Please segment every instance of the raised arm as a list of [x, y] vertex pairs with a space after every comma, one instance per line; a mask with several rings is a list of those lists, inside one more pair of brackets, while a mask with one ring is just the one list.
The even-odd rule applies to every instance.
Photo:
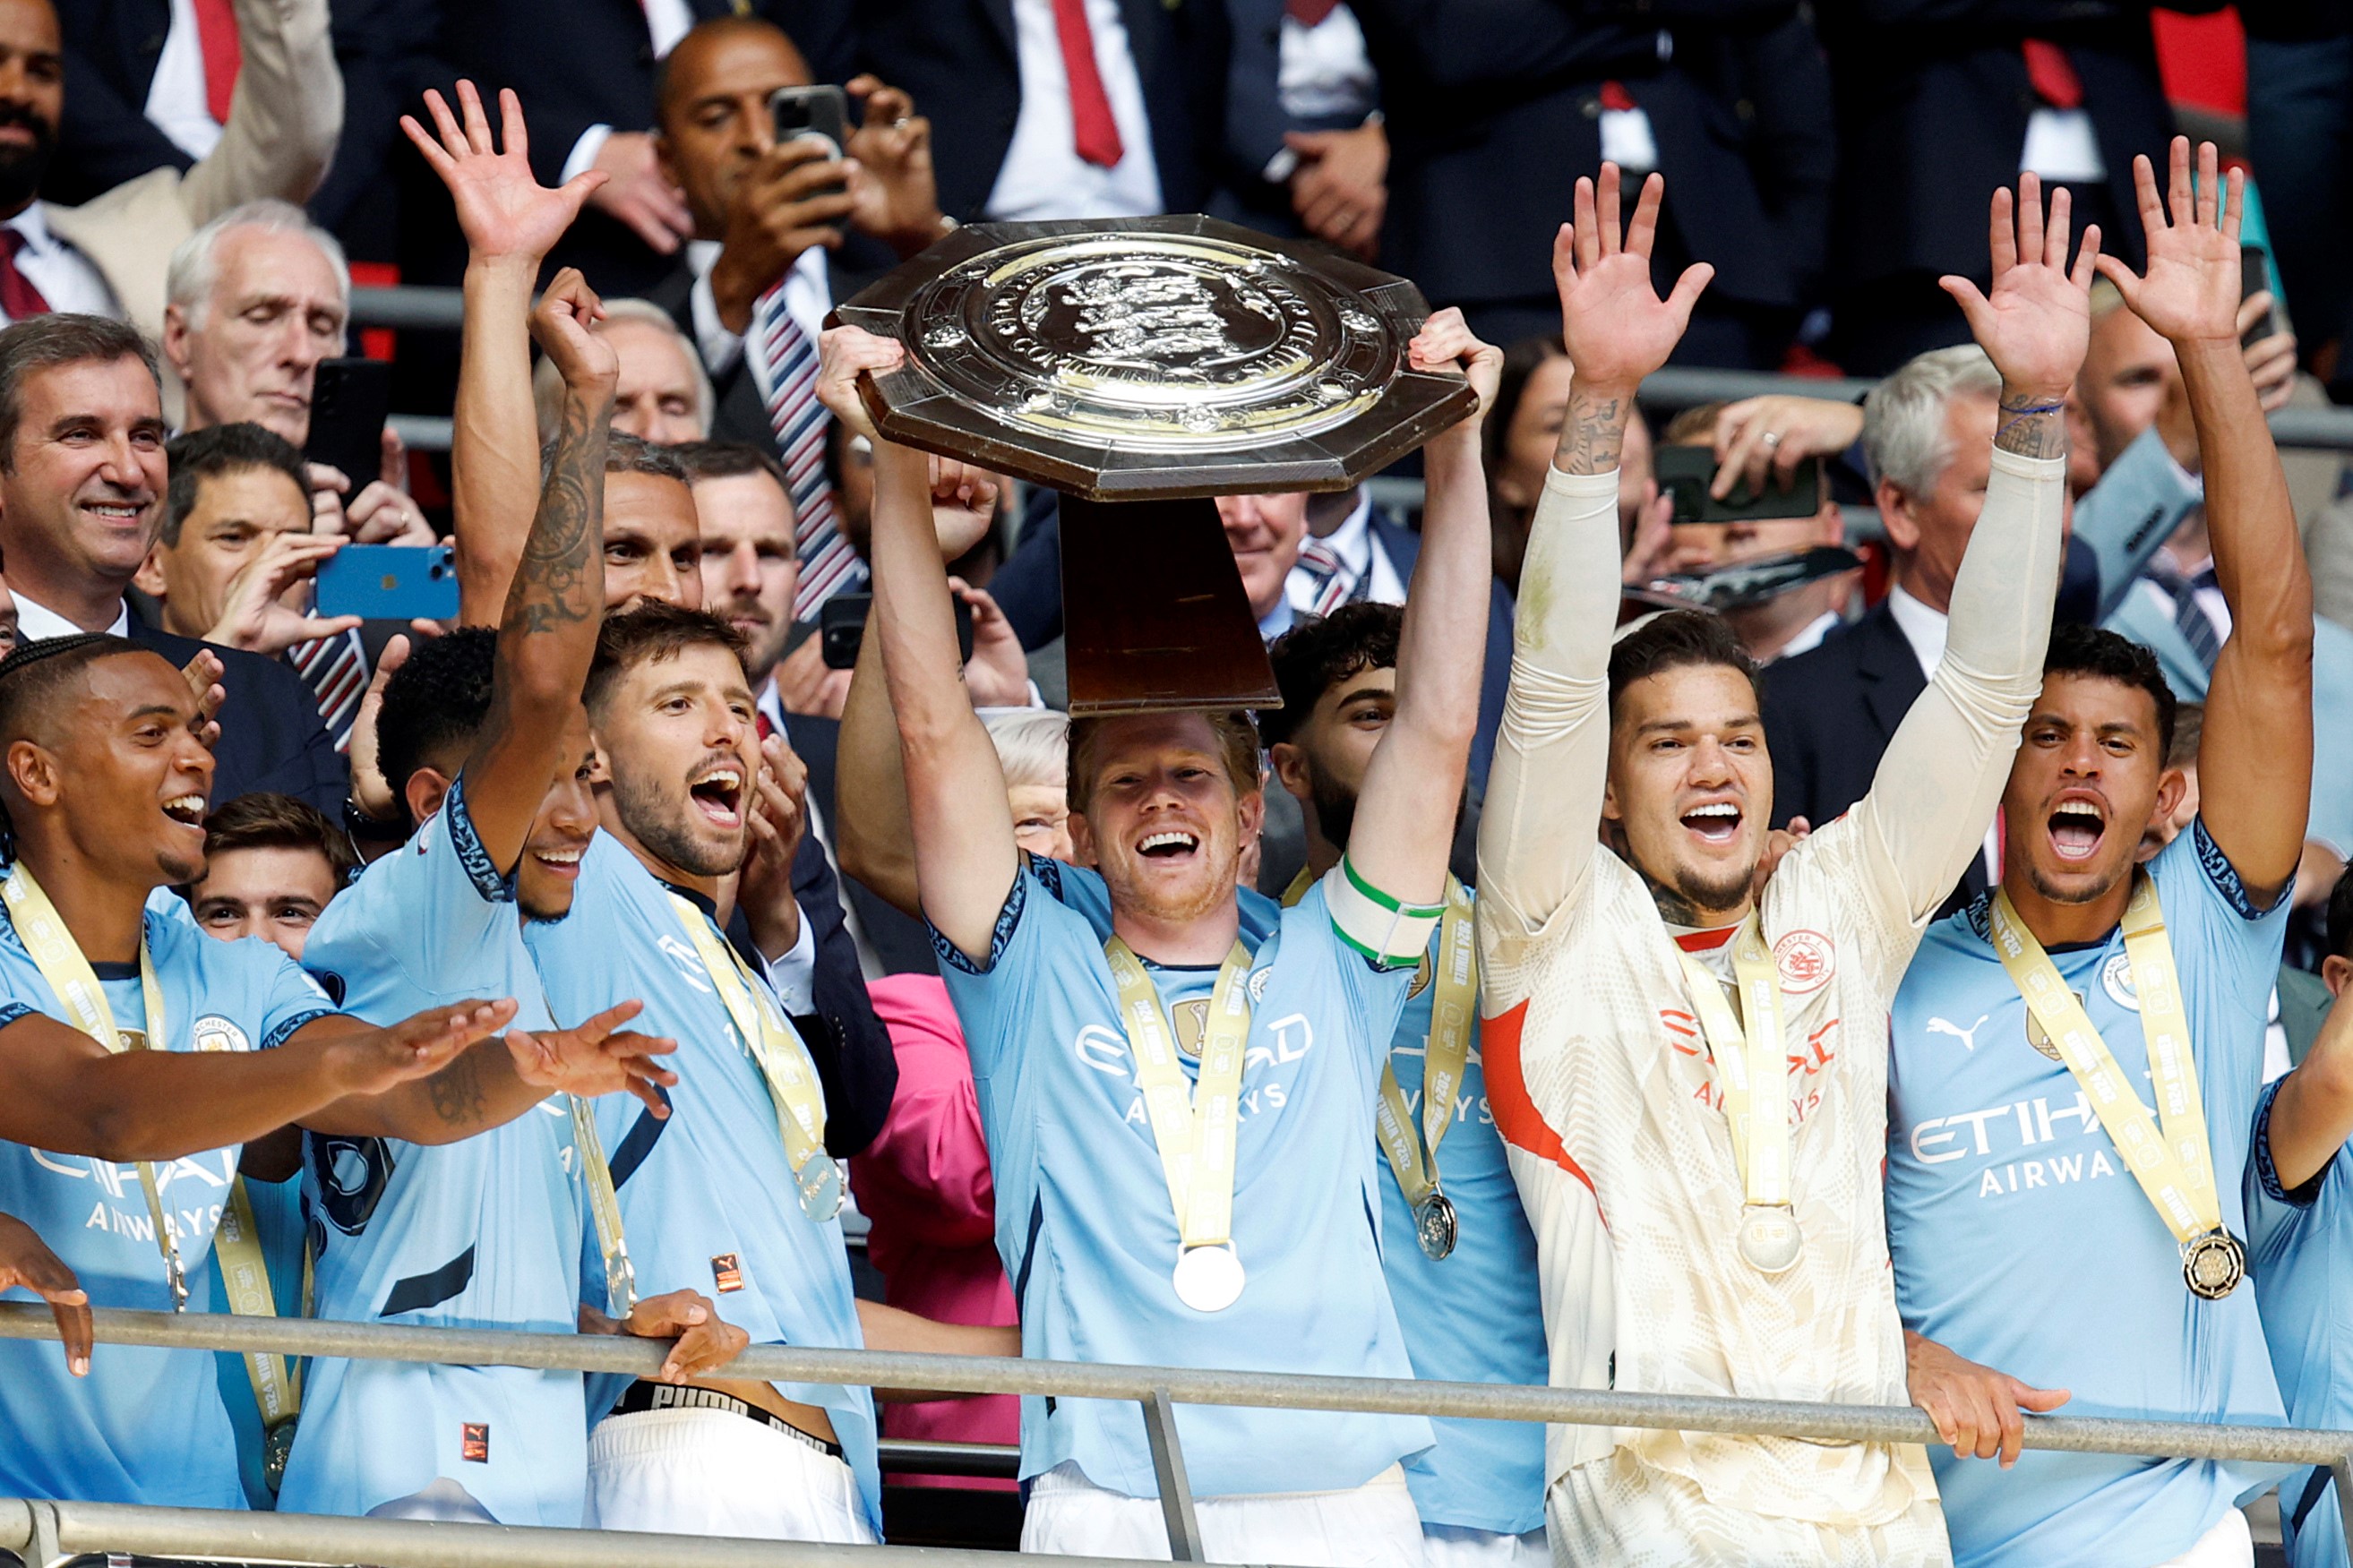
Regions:
[[604, 609], [602, 526], [605, 457], [618, 363], [612, 346], [591, 331], [602, 306], [576, 270], [567, 268], [554, 280], [532, 318], [533, 331], [563, 375], [565, 391], [559, 427], [537, 505], [500, 620], [488, 720], [465, 765], [466, 804], [480, 843], [502, 874], [514, 868], [551, 784], [579, 758], [563, 754], [568, 721], [578, 709]]
[[271, 196], [301, 205], [325, 178], [342, 132], [345, 103], [343, 81], [336, 66], [327, 0], [239, 0], [234, 6], [241, 59], [228, 116], [216, 148], [185, 173], [179, 195], [193, 225], [199, 226], [243, 203]]
[[2243, 175], [2232, 170], [2225, 203], [2214, 145], [2201, 144], [2193, 195], [2188, 139], [2177, 137], [2171, 148], [2168, 202], [2162, 205], [2147, 158], [2136, 159], [2135, 183], [2150, 256], [2146, 278], [2106, 258], [2100, 267], [2137, 315], [2170, 342], [2178, 357], [2203, 462], [2208, 524], [2217, 584], [2231, 612], [2232, 629], [2212, 668], [2200, 758], [2200, 814], [2208, 832], [2258, 903], [2267, 904], [2293, 880], [2302, 853], [2312, 770], [2313, 589], [2284, 479], [2248, 366], [2238, 343], [2239, 241]]
[[1480, 431], [1500, 376], [1501, 352], [1472, 336], [1459, 310], [1449, 309], [1430, 317], [1409, 347], [1417, 368], [1463, 367], [1479, 399], [1473, 413], [1424, 446], [1427, 488], [1422, 546], [1412, 574], [1400, 632], [1395, 712], [1370, 757], [1346, 853], [1351, 866], [1373, 886], [1409, 904], [1434, 905], [1443, 900], [1451, 835], [1430, 831], [1432, 824], [1451, 821], [1458, 806], [1477, 719], [1493, 582], [1492, 546]]
[[870, 557], [874, 580], [871, 630], [878, 640], [902, 756], [923, 911], [936, 930], [976, 963], [988, 962], [996, 922], [1020, 868], [1001, 765], [963, 681], [943, 540], [934, 519], [934, 469], [950, 488], [981, 483], [977, 475], [881, 439], [855, 388], [859, 375], [895, 367], [904, 349], [856, 328], [834, 328], [823, 334], [819, 396], [839, 421], [873, 444], [876, 468]]
[[1573, 379], [1567, 416], [1534, 520], [1520, 582], [1512, 670], [1480, 827], [1481, 923], [1491, 948], [1508, 958], [1515, 943], [1543, 929], [1582, 883], [1591, 865], [1606, 784], [1609, 736], [1607, 674], [1620, 588], [1616, 472], [1641, 380], [1666, 363], [1713, 268], [1701, 263], [1686, 270], [1664, 301], [1653, 289], [1649, 265], [1664, 183], [1656, 174], [1646, 181], [1621, 246], [1619, 170], [1605, 163], [1599, 183], [1578, 180], [1573, 223], [1561, 228], [1553, 258]]
[[403, 116], [402, 128], [450, 191], [470, 252], [464, 284], [465, 326], [454, 418], [452, 470], [461, 624], [497, 626], [520, 560], [540, 487], [537, 427], [532, 400], [528, 328], [532, 292], [541, 263], [606, 176], [591, 170], [552, 190], [541, 186], [530, 168], [527, 133], [519, 100], [510, 89], [501, 93], [504, 151], [499, 151], [473, 83], [459, 82], [462, 124], [436, 90], [425, 95], [436, 130], [430, 134], [412, 117]]
[[2009, 776], [2022, 724], [2040, 686], [2061, 567], [2066, 444], [2064, 401], [2089, 343], [2089, 289], [2100, 241], [2096, 226], [2087, 226], [2073, 269], [2069, 269], [2069, 194], [2055, 193], [2046, 226], [2038, 180], [2023, 174], [2015, 205], [2008, 189], [1996, 192], [1990, 204], [1991, 295], [1961, 278], [1943, 279], [2002, 377], [1989, 487], [1949, 598], [1947, 649], [1934, 677], [1894, 734], [1856, 812], [1872, 848], [1885, 857], [1894, 877], [1869, 882], [1899, 901], [1886, 912], [1910, 924], [1924, 919], [1942, 902], [1980, 845]]
[[837, 741], [837, 848], [842, 869], [892, 906], [914, 918], [921, 918], [905, 775], [874, 616], [871, 613], [849, 688]]

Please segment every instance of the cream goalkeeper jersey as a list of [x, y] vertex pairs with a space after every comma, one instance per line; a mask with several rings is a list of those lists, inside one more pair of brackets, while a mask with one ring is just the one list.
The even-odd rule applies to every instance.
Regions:
[[[1893, 740], [1866, 797], [1785, 857], [1768, 886], [1760, 915], [1783, 994], [1795, 1213], [1805, 1240], [1798, 1263], [1770, 1278], [1743, 1261], [1735, 1243], [1744, 1196], [1715, 1068], [1669, 932], [1641, 877], [1596, 841], [1609, 745], [1607, 671], [1617, 590], [1616, 475], [1549, 475], [1524, 574], [1508, 699], [1482, 824], [1479, 925], [1489, 1094], [1536, 1238], [1554, 1383], [1681, 1394], [1901, 1405], [1910, 1403], [1883, 1213], [1888, 1006], [1926, 921], [1983, 840], [2039, 681], [2058, 571], [2063, 463], [1997, 452], [1983, 513], [1956, 585], [1946, 659]], [[1550, 1478], [1621, 1449], [1645, 1468], [1683, 1478], [1713, 1506], [1853, 1530], [1888, 1522], [1935, 1491], [1920, 1448], [1556, 1426], [1547, 1456]]]

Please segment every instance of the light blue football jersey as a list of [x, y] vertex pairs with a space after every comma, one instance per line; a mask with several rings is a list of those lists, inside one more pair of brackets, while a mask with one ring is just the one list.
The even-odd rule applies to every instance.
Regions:
[[[0, 1495], [170, 1506], [244, 1508], [237, 1446], [209, 1353], [99, 1344], [87, 1379], [71, 1378], [55, 1342], [0, 1341]], [[0, 1143], [0, 1209], [27, 1223], [78, 1277], [94, 1307], [168, 1310], [172, 1305], [165, 1269], [135, 1165]], [[322, 992], [275, 946], [255, 938], [227, 943], [205, 935], [190, 918], [152, 906], [145, 916], [146, 937], [167, 1020], [168, 1049], [237, 1051], [274, 1047], [306, 1023], [332, 1011]], [[193, 1310], [213, 1300], [212, 1238], [237, 1171], [239, 1150], [231, 1146], [155, 1165], [159, 1193], [185, 1269]], [[0, 920], [0, 1027], [32, 1011], [71, 1023], [2, 913]], [[144, 1033], [147, 1019], [136, 964], [95, 965], [118, 1029]], [[6, 1300], [33, 1300], [28, 1292], [9, 1291]]]
[[[567, 1100], [556, 1095], [514, 1121], [471, 1138], [431, 1148], [389, 1140], [306, 1135], [304, 1187], [319, 1317], [411, 1326], [460, 1325], [563, 1333], [576, 1329], [579, 1203]], [[448, 1479], [504, 1524], [579, 1527], [586, 1483], [583, 1378], [576, 1373], [322, 1359], [310, 1364], [301, 1422], [279, 1500], [283, 1510], [356, 1516]], [[306, 944], [304, 961], [357, 1016], [385, 1026], [432, 1007], [469, 1000], [516, 999], [516, 1027], [546, 1028], [550, 1017], [523, 939], [512, 877], [492, 865], [470, 821], [461, 776], [439, 810], [399, 849], [377, 860], [322, 913]]]
[[[2341, 1429], [2353, 1427], [2353, 1333], [2348, 1331], [2345, 1308], [2353, 1281], [2353, 1143], [2343, 1147], [2321, 1173], [2293, 1192], [2283, 1188], [2272, 1163], [2267, 1122], [2276, 1083], [2266, 1089], [2259, 1104], [2244, 1180], [2252, 1276], [2273, 1363], [2293, 1426]], [[2294, 1568], [2342, 1568], [2347, 1561], [2345, 1535], [2337, 1500], [2326, 1468], [2292, 1473], [2280, 1486], [2280, 1507], [2289, 1561]]]
[[[1236, 1304], [1219, 1313], [1198, 1312], [1177, 1301], [1171, 1280], [1180, 1237], [1102, 944], [1110, 932], [1109, 900], [1093, 872], [1030, 860], [1010, 891], [985, 967], [937, 939], [944, 977], [966, 1035], [990, 1155], [998, 1247], [1021, 1310], [1025, 1354], [1051, 1359], [1398, 1377], [1414, 1375], [1382, 1268], [1379, 1186], [1392, 1182], [1376, 1149], [1372, 1115], [1380, 1061], [1396, 1030], [1412, 972], [1377, 970], [1335, 931], [1320, 885], [1289, 910], [1245, 891], [1241, 939], [1252, 951], [1252, 1017], [1241, 1093], [1232, 1232], [1249, 1282]], [[1429, 1421], [1412, 1416], [1180, 1405], [1176, 1412], [1193, 1488], [1202, 1496], [1352, 1489], [1434, 1441]], [[1125, 1402], [1023, 1399], [1021, 1475], [1033, 1478], [1069, 1459], [1095, 1485], [1138, 1498], [1157, 1494], [1139, 1409]], [[1197, 1040], [1218, 969], [1146, 966], [1182, 1041]]]
[[[1434, 1262], [1419, 1249], [1414, 1215], [1384, 1158], [1378, 1176], [1385, 1270], [1416, 1376], [1430, 1380], [1545, 1385], [1550, 1373], [1538, 1286], [1535, 1247], [1488, 1101], [1474, 1015], [1470, 1059], [1458, 1091], [1453, 1121], [1440, 1147], [1440, 1184], [1458, 1212], [1460, 1238], [1449, 1258]], [[1545, 1429], [1541, 1425], [1442, 1418], [1432, 1420], [1436, 1446], [1406, 1464], [1408, 1481], [1423, 1523], [1517, 1534], [1543, 1528]], [[1389, 1060], [1419, 1128], [1439, 949], [1435, 932], [1396, 1030]]]
[[[636, 1029], [678, 1041], [669, 1119], [658, 1119], [633, 1097], [607, 1095], [596, 1106], [597, 1127], [613, 1173], [640, 1297], [691, 1287], [712, 1298], [724, 1320], [746, 1330], [753, 1343], [857, 1348], [863, 1344], [839, 1221], [814, 1222], [801, 1210], [765, 1078], [737, 1034], [665, 886], [609, 836], [599, 834], [584, 859], [572, 912], [560, 921], [530, 923], [525, 935], [553, 1006], [564, 1016], [587, 1016], [632, 996], [646, 1004]], [[778, 1384], [784, 1398], [824, 1408], [860, 1487], [870, 1522], [880, 1531], [881, 1500], [872, 1396], [864, 1387]], [[627, 1379], [591, 1378], [590, 1421], [608, 1411]], [[597, 1258], [593, 1226], [585, 1220], [573, 1239], [576, 1257]], [[596, 1282], [589, 1294], [602, 1304], [602, 1265], [588, 1260], [574, 1271]], [[708, 902], [688, 894], [706, 924]]]
[[[1899, 1306], [1907, 1329], [2036, 1386], [2071, 1390], [2064, 1415], [2278, 1424], [2284, 1418], [2252, 1289], [2207, 1303], [2186, 1289], [2180, 1251], [2065, 1068], [2031, 1042], [2025, 1005], [1989, 946], [1984, 901], [1930, 928], [1893, 1005], [1886, 1205]], [[2184, 1551], [2240, 1499], [2279, 1479], [2278, 1468], [2028, 1450], [2010, 1471], [1930, 1448], [1958, 1568], [2031, 1562], [2042, 1568], [2162, 1562]], [[2246, 1237], [2241, 1185], [2260, 1079], [2268, 998], [2280, 959], [2286, 901], [2259, 911], [2200, 821], [2150, 862], [2186, 1006], [2225, 1224]], [[2121, 929], [2101, 943], [2050, 953], [2145, 1104], [2155, 1097]]]
[[[247, 1176], [246, 1184], [275, 1307], [281, 1315], [297, 1312], [301, 1301], [304, 1226], [300, 1173], [282, 1181], [264, 1182]], [[277, 1507], [267, 1476], [267, 1436], [245, 1358], [227, 1352], [215, 1355], [216, 1380], [235, 1436], [240, 1478], [248, 1505], [260, 1510]], [[233, 1310], [221, 1269], [215, 1268], [206, 1310], [226, 1314]]]

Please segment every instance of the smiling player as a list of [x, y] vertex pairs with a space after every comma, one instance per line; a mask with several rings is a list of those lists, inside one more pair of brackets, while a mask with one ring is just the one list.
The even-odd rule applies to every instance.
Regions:
[[[2128, 307], [2174, 344], [2200, 439], [2217, 579], [2234, 628], [2216, 660], [2199, 756], [2200, 814], [2137, 872], [2143, 827], [2178, 805], [2186, 779], [2166, 766], [2175, 704], [2151, 653], [2111, 633], [2070, 627], [2055, 637], [2003, 798], [2004, 877], [1999, 891], [1931, 930], [1894, 1005], [1887, 1175], [1888, 1226], [1917, 1396], [1958, 1451], [1936, 1466], [1960, 1564], [2249, 1563], [2253, 1553], [2238, 1500], [2270, 1479], [2251, 1466], [2018, 1450], [2019, 1406], [2110, 1417], [2276, 1424], [2283, 1411], [2244, 1268], [2242, 1185], [2289, 888], [2301, 854], [2311, 765], [2312, 589], [2277, 458], [2237, 341], [2239, 174], [2219, 218], [2216, 151], [2203, 146], [2193, 198], [2187, 141], [2172, 147], [2168, 224], [2147, 159], [2135, 168], [2150, 260], [2145, 279], [2103, 257]], [[1960, 1461], [2000, 1451], [2010, 1474]]]
[[[2069, 274], [2065, 193], [2055, 198], [2048, 236], [2033, 175], [2024, 176], [2014, 237], [2008, 191], [1993, 198], [1991, 300], [1961, 284], [1972, 329], [2004, 374], [2006, 406], [1985, 507], [1955, 586], [1948, 655], [1896, 732], [1865, 799], [1785, 855], [1760, 900], [1752, 896], [1773, 795], [1753, 666], [1724, 621], [1674, 611], [1609, 644], [1617, 581], [1617, 466], [1636, 388], [1672, 351], [1709, 271], [1694, 267], [1662, 303], [1651, 290], [1650, 253], [1664, 182], [1651, 175], [1620, 247], [1618, 170], [1605, 164], [1599, 187], [1583, 180], [1555, 253], [1574, 387], [1523, 571], [1514, 665], [1482, 826], [1479, 909], [1486, 1085], [1537, 1241], [1555, 1384], [1685, 1394], [1887, 1405], [1904, 1401], [1904, 1342], [1888, 1275], [1879, 1174], [1884, 1142], [1884, 1010], [1921, 930], [1984, 834], [2041, 662], [2059, 565], [2065, 389], [2084, 351], [2094, 231]], [[1942, 1563], [1947, 1546], [1919, 1448], [1706, 1434], [1554, 1427], [1547, 1520], [1556, 1563], [1620, 1568]]]
[[[1257, 733], [1245, 714], [1152, 713], [1073, 723], [1069, 763], [1071, 840], [1089, 870], [1029, 858], [1019, 852], [997, 758], [958, 673], [944, 555], [969, 542], [934, 522], [932, 460], [876, 436], [855, 381], [898, 363], [899, 346], [843, 328], [825, 334], [820, 394], [838, 419], [875, 446], [875, 626], [904, 758], [920, 895], [973, 1058], [996, 1186], [998, 1247], [1020, 1299], [1025, 1349], [1064, 1359], [1411, 1375], [1379, 1259], [1380, 1168], [1371, 1132], [1378, 1079], [1411, 977], [1443, 910], [1448, 837], [1474, 727], [1491, 571], [1476, 416], [1429, 442], [1426, 536], [1400, 637], [1394, 714], [1366, 765], [1345, 857], [1287, 911], [1237, 886], [1240, 852], [1263, 813]], [[1398, 1462], [1432, 1441], [1420, 1418], [1185, 1405], [1176, 1414], [1208, 1553], [1219, 1561], [1408, 1565], [1422, 1562], [1421, 1531]], [[1166, 1551], [1155, 1472], [1134, 1413], [1102, 1402], [1023, 1400], [1024, 1550], [1105, 1556], [1150, 1556]], [[1417, 365], [1467, 368], [1483, 403], [1493, 396], [1495, 356], [1450, 310], [1432, 318], [1411, 346]], [[953, 497], [963, 482], [947, 464], [936, 492]]]

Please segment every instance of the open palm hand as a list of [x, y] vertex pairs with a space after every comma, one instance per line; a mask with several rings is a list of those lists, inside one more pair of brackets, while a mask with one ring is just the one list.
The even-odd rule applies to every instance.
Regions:
[[584, 203], [607, 178], [592, 169], [553, 190], [541, 185], [530, 166], [528, 137], [519, 99], [512, 89], [501, 89], [501, 135], [494, 141], [479, 92], [470, 79], [457, 83], [461, 114], [455, 117], [437, 89], [424, 95], [436, 132], [428, 133], [413, 116], [402, 116], [402, 129], [450, 191], [462, 232], [476, 258], [543, 258], [576, 217]]
[[2063, 187], [2053, 195], [2046, 225], [2039, 179], [2031, 173], [2021, 175], [2015, 201], [2007, 188], [1993, 194], [1989, 218], [1992, 288], [1989, 295], [1967, 279], [1947, 276], [1939, 281], [1960, 305], [1977, 341], [1993, 361], [2008, 386], [2055, 400], [2064, 397], [2086, 353], [2090, 327], [2089, 289], [2101, 240], [2097, 226], [2086, 226], [2080, 252], [2072, 269], [2068, 267], [2070, 195]]
[[1683, 335], [1694, 306], [1714, 270], [1704, 262], [1687, 268], [1664, 300], [1659, 297], [1651, 279], [1651, 258], [1665, 184], [1655, 173], [1643, 184], [1631, 221], [1621, 231], [1620, 172], [1614, 163], [1604, 163], [1599, 182], [1579, 178], [1575, 189], [1573, 223], [1564, 226], [1555, 244], [1554, 267], [1568, 354], [1577, 379], [1596, 387], [1630, 388], [1665, 363]]
[[2168, 193], [2161, 205], [2153, 169], [2146, 155], [2135, 159], [2135, 182], [2138, 208], [2147, 236], [2148, 258], [2147, 274], [2137, 277], [2114, 258], [2102, 258], [2099, 270], [2118, 289], [2129, 308], [2169, 341], [2234, 340], [2239, 336], [2242, 277], [2239, 237], [2243, 193], [2243, 174], [2233, 169], [2228, 178], [2228, 199], [2223, 201], [2217, 148], [2211, 142], [2199, 147], [2197, 178], [2193, 192], [2189, 139], [2178, 136], [2170, 147]]

